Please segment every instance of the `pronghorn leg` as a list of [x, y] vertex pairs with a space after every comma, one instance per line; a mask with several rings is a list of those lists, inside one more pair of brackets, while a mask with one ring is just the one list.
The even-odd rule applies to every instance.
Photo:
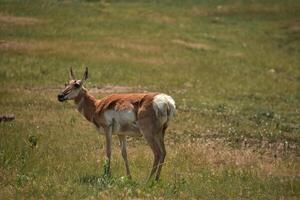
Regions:
[[160, 175], [161, 171], [164, 161], [166, 155], [166, 151], [164, 141], [164, 136], [162, 132], [160, 132], [155, 138], [158, 145], [160, 149], [161, 154], [160, 155], [158, 166], [158, 168], [156, 172], [155, 180], [159, 180]]
[[[155, 137], [162, 131], [159, 121], [155, 118], [152, 117], [156, 115], [154, 110], [151, 110], [146, 112], [142, 111], [138, 113], [138, 118], [139, 118], [138, 122], [140, 129], [140, 130], [150, 146], [154, 156], [154, 159], [152, 169], [149, 176], [148, 181], [152, 179], [152, 177], [156, 174], [158, 169], [158, 165], [162, 157], [162, 152], [160, 146]], [[155, 179], [157, 179], [156, 176]]]
[[166, 130], [168, 127], [167, 123], [163, 126], [162, 130], [162, 134], [164, 140]]
[[164, 161], [166, 155], [166, 151], [164, 141], [165, 133], [168, 126], [166, 125], [168, 124], [165, 124], [162, 129], [162, 130], [156, 138], [156, 140], [159, 145], [161, 152], [160, 163], [159, 161], [158, 169], [156, 175], [156, 180], [158, 180], [160, 176], [161, 171]]
[[149, 180], [150, 180], [157, 171], [161, 155], [161, 154], [160, 150], [155, 141], [156, 140], [152, 141], [155, 143], [151, 144], [150, 145], [150, 146], [152, 150], [154, 155], [154, 159], [152, 168], [150, 173]]
[[131, 175], [130, 173], [128, 161], [127, 157], [126, 144], [126, 136], [122, 135], [117, 136], [119, 137], [121, 152], [123, 159], [125, 163], [127, 177], [131, 179]]
[[152, 131], [144, 131], [143, 133], [145, 138], [147, 141], [154, 155], [154, 159], [152, 169], [150, 173], [149, 179], [147, 180], [150, 180], [157, 171], [158, 166], [161, 155], [161, 152], [159, 146], [156, 141], [155, 136]]
[[106, 175], [110, 175], [110, 171], [111, 155], [111, 149], [112, 141], [112, 137], [113, 123], [112, 125], [108, 127], [105, 131], [106, 141], [106, 153], [107, 163], [105, 163], [104, 174]]

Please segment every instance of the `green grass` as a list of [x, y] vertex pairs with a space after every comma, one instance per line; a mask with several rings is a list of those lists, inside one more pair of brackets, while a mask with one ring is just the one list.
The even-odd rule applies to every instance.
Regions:
[[[0, 199], [24, 198], [45, 199], [90, 199], [94, 198], [111, 199], [131, 198], [194, 199], [298, 199], [300, 195], [300, 162], [299, 158], [300, 130], [300, 37], [300, 6], [297, 0], [279, 1], [224, 1], [191, 1], [140, 1], [0, 1], [0, 115], [13, 113], [17, 118], [11, 122], [0, 123]], [[175, 98], [178, 108], [178, 115], [168, 130], [166, 141], [168, 152], [160, 183], [145, 183], [153, 160], [150, 149], [142, 138], [130, 140], [128, 146], [130, 165], [133, 176], [132, 182], [124, 177], [125, 171], [116, 140], [114, 142], [112, 169], [112, 178], [103, 177], [104, 138], [75, 110], [72, 102], [62, 104], [58, 102], [56, 96], [67, 79], [70, 65], [81, 76], [85, 66], [89, 66], [90, 76], [86, 88], [119, 85], [167, 93]], [[100, 98], [105, 94], [96, 94]]]

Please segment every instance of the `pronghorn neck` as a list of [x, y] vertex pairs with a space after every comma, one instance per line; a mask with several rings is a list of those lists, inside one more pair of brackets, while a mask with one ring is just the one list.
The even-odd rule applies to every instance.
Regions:
[[84, 87], [80, 92], [78, 96], [74, 99], [77, 109], [88, 121], [93, 122], [93, 118], [96, 110], [96, 99], [92, 95], [88, 94], [87, 90]]

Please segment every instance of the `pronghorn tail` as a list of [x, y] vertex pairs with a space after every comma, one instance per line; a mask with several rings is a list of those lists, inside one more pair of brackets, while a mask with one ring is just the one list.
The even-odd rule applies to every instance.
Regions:
[[159, 94], [155, 96], [153, 102], [153, 107], [155, 111], [156, 115], [160, 120], [161, 124], [165, 124], [166, 123], [175, 116], [176, 112], [176, 108], [174, 99], [170, 96], [165, 94]]

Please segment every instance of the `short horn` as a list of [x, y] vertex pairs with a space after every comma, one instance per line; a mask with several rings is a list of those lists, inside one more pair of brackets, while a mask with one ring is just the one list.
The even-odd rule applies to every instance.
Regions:
[[82, 80], [85, 81], [88, 79], [88, 67], [86, 67]]
[[70, 79], [72, 80], [76, 80], [72, 67], [70, 67]]

